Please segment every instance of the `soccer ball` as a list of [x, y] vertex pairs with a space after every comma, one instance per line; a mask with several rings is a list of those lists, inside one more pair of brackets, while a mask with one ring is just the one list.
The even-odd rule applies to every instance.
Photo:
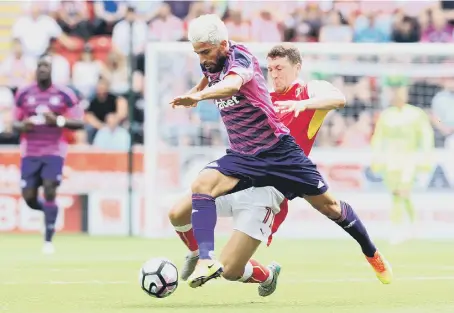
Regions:
[[175, 265], [169, 260], [165, 258], [153, 258], [144, 263], [139, 273], [139, 282], [141, 287], [149, 296], [157, 298], [164, 298], [169, 296], [178, 288], [178, 271]]

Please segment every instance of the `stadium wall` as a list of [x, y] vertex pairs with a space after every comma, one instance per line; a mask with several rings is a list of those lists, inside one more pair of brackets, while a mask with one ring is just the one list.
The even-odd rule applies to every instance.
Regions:
[[[92, 235], [124, 236], [128, 234], [127, 156], [123, 153], [110, 153], [79, 149], [69, 154], [58, 201], [62, 211], [57, 227], [61, 232], [74, 233], [87, 232]], [[158, 178], [159, 186], [156, 191], [160, 196], [157, 202], [147, 203], [144, 196], [149, 191], [145, 183], [146, 174], [143, 167], [144, 155], [142, 151], [138, 151], [134, 154], [135, 166], [134, 182], [135, 186], [133, 221], [135, 235], [151, 237], [169, 237], [175, 234], [167, 219], [167, 211], [179, 195], [183, 193], [203, 165], [223, 154], [225, 149], [184, 149], [161, 150], [157, 156], [159, 165]], [[366, 149], [353, 150], [339, 149], [319, 149], [313, 150], [313, 158], [325, 176], [332, 190], [340, 197], [351, 203], [368, 226], [374, 237], [386, 238], [389, 232], [389, 222], [390, 198], [383, 186], [381, 179], [370, 171], [371, 153]], [[452, 161], [452, 153], [446, 150], [437, 150], [434, 157], [434, 164], [431, 171], [418, 177], [413, 196], [418, 214], [417, 236], [421, 238], [454, 238], [454, 165]], [[28, 209], [20, 198], [19, 149], [9, 149], [0, 151], [0, 232], [39, 232], [42, 227], [42, 216], [38, 212]], [[310, 208], [304, 200], [297, 199], [291, 202], [289, 216], [278, 236], [292, 238], [345, 238], [345, 234], [337, 227]], [[225, 235], [232, 229], [229, 220], [221, 219], [217, 227], [218, 234]]]

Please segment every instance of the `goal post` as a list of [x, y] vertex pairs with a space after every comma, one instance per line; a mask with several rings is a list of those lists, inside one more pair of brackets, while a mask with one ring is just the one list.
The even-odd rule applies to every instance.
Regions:
[[[145, 208], [145, 220], [144, 235], [148, 237], [164, 237], [173, 236], [173, 230], [167, 218], [167, 212], [179, 197], [189, 189], [191, 182], [204, 165], [224, 154], [226, 145], [224, 128], [207, 101], [195, 109], [171, 109], [169, 103], [172, 98], [186, 92], [197, 82], [201, 75], [198, 59], [189, 42], [150, 42], [147, 47], [146, 56], [144, 148], [145, 190], [144, 198]], [[431, 98], [442, 88], [444, 78], [454, 78], [454, 44], [396, 43], [381, 44], [365, 43], [295, 43], [303, 57], [301, 78], [305, 80], [316, 79], [326, 79], [337, 85], [347, 94], [348, 103], [345, 110], [339, 111], [342, 123], [333, 118], [325, 123], [326, 131], [321, 131], [320, 136], [334, 136], [338, 122], [354, 133], [352, 125], [363, 121], [372, 125], [374, 117], [390, 103], [387, 88], [390, 80], [408, 80], [410, 101], [430, 111]], [[320, 167], [334, 191], [360, 207], [372, 200], [375, 204], [362, 212], [376, 237], [385, 236], [388, 222], [389, 198], [379, 178], [370, 176], [370, 148], [365, 142], [361, 147], [340, 147], [322, 144], [315, 147], [311, 156]], [[417, 209], [424, 210], [422, 220], [430, 229], [425, 236], [436, 237], [443, 232], [454, 237], [454, 226], [450, 230], [441, 226], [434, 216], [445, 209], [440, 201], [454, 203], [454, 193], [443, 193], [449, 189], [428, 186], [443, 174], [449, 184], [454, 177], [454, 165], [449, 160], [449, 152], [440, 145], [436, 153], [437, 162], [432, 173], [418, 179]], [[340, 236], [341, 232], [327, 224], [307, 208], [307, 204], [297, 200], [292, 202], [289, 221], [284, 224], [282, 235], [292, 237], [312, 237], [311, 230], [326, 226], [329, 231], [319, 236], [332, 237]], [[251, 52], [257, 57], [266, 74], [266, 54], [276, 43], [245, 43]], [[220, 221], [216, 230], [220, 233], [228, 233], [229, 221]], [[425, 211], [425, 205], [435, 207], [432, 212]], [[435, 192], [443, 194], [437, 200], [433, 197]]]

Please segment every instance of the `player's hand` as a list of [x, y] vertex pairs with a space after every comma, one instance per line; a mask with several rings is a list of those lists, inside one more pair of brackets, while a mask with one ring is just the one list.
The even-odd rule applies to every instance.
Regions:
[[170, 103], [172, 105], [172, 109], [178, 106], [189, 107], [196, 107], [198, 102], [202, 100], [198, 93], [192, 93], [194, 94], [189, 94], [177, 97], [173, 99]]
[[282, 114], [293, 112], [294, 112], [294, 116], [297, 117], [300, 113], [306, 109], [304, 105], [299, 101], [277, 101], [273, 104], [275, 104], [275, 111]]
[[33, 128], [35, 124], [30, 118], [23, 120], [22, 125], [23, 123], [23, 126], [22, 131], [27, 132], [31, 131]]
[[57, 117], [53, 112], [44, 112], [43, 115], [45, 120], [45, 124], [50, 126], [54, 126], [56, 125], [56, 121]]

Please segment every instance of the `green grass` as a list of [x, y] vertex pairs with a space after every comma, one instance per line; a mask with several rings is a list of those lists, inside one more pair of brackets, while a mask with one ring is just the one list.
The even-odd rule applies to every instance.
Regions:
[[177, 239], [155, 240], [120, 238], [97, 238], [81, 236], [58, 236], [56, 240], [57, 254], [53, 256], [40, 255], [40, 238], [36, 236], [22, 236], [0, 235], [0, 312], [23, 313], [96, 313], [100, 312], [163, 313], [171, 312], [198, 313], [238, 312], [319, 313], [335, 312], [362, 313], [409, 313], [454, 312], [454, 255], [453, 242], [411, 242], [394, 248], [383, 243], [381, 249], [393, 264], [396, 278], [394, 284], [386, 286], [379, 283], [365, 261], [356, 245], [350, 241], [334, 241], [280, 240], [276, 238], [273, 246], [268, 249], [262, 248], [256, 258], [265, 262], [275, 259], [283, 266], [278, 289], [274, 295], [268, 298], [260, 298], [256, 292], [256, 285], [226, 282], [219, 280], [200, 289], [191, 289], [182, 282], [173, 296], [165, 299], [152, 299], [142, 292], [137, 281], [137, 275], [141, 264], [148, 258], [154, 256], [166, 256], [180, 265], [185, 251]]

